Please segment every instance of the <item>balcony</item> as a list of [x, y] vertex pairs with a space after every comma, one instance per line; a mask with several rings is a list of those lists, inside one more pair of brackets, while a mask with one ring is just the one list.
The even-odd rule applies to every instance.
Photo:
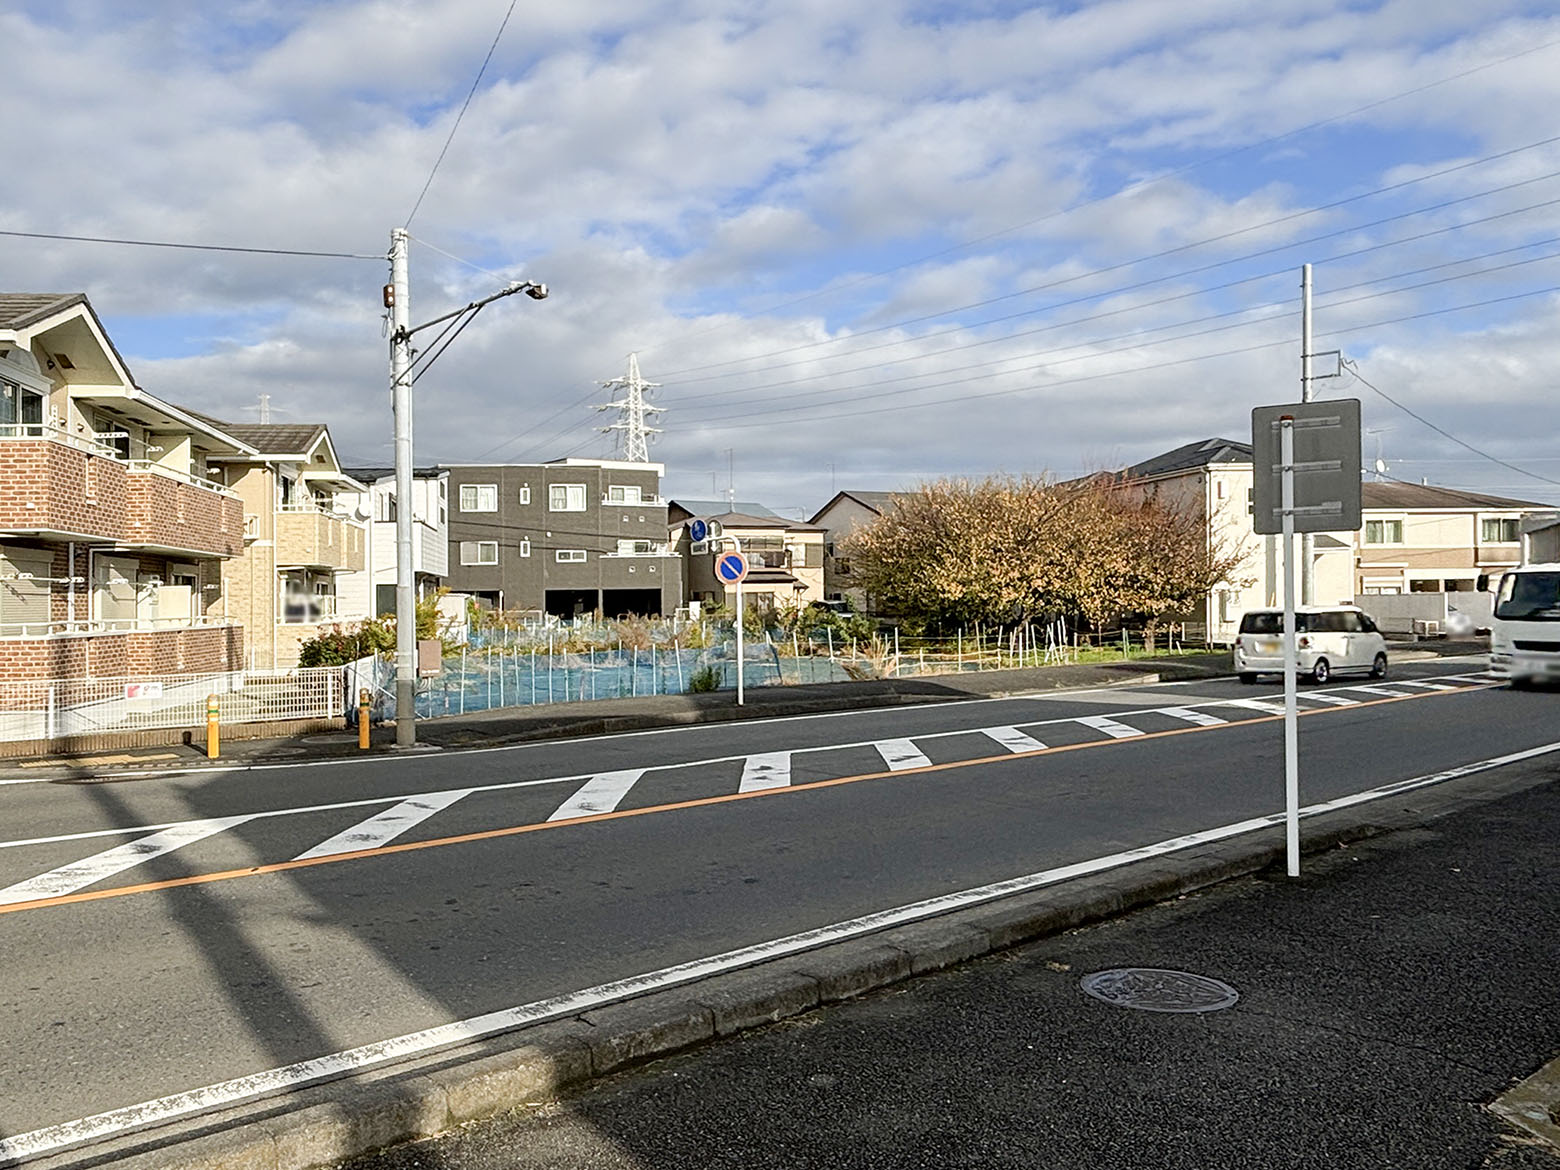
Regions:
[[241, 500], [226, 487], [193, 476], [183, 475], [151, 463], [137, 461], [129, 464], [127, 500], [128, 542], [135, 545], [224, 557], [238, 556], [243, 550], [244, 522]]
[[0, 494], [0, 532], [25, 533], [65, 540], [74, 539], [125, 541], [130, 538], [126, 512], [127, 466], [115, 458], [112, 448], [46, 424], [11, 424], [0, 427], [0, 482], [7, 486]]
[[337, 571], [358, 571], [364, 568], [365, 539], [363, 527], [342, 517], [321, 511], [311, 504], [281, 505], [276, 510], [276, 564], [280, 567], [306, 567]]

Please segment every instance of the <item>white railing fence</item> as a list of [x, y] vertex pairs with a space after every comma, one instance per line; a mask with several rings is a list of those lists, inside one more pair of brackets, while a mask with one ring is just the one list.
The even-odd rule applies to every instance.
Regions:
[[152, 675], [106, 679], [0, 680], [0, 742], [182, 728], [203, 728], [206, 721], [206, 699], [218, 694], [222, 725], [336, 717], [346, 710], [343, 674], [340, 667], [320, 667], [281, 672], [244, 671], [181, 675]]

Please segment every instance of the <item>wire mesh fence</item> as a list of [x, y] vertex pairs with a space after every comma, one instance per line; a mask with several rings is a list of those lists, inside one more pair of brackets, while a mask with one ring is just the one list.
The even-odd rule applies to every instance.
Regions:
[[341, 668], [323, 667], [281, 672], [244, 671], [180, 675], [149, 675], [102, 679], [0, 680], [0, 740], [13, 741], [205, 726], [207, 697], [217, 694], [222, 724], [320, 719], [342, 715], [346, 702]]

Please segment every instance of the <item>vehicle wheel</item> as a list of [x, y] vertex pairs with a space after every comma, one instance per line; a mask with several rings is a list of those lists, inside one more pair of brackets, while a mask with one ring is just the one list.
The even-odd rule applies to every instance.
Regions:
[[1254, 673], [1241, 673], [1237, 676], [1241, 684], [1252, 685], [1256, 683], [1258, 676]]
[[1382, 679], [1386, 677], [1388, 668], [1388, 661], [1385, 653], [1378, 653], [1373, 662], [1370, 675], [1373, 679]]
[[1317, 684], [1325, 684], [1330, 680], [1331, 674], [1330, 663], [1324, 658], [1318, 658], [1310, 674], [1311, 680]]

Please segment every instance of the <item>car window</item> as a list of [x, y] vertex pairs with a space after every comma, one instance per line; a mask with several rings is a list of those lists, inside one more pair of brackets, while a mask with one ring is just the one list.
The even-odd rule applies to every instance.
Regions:
[[1377, 626], [1373, 619], [1367, 615], [1361, 614], [1359, 617], [1362, 629], [1368, 633], [1378, 633], [1379, 631]]
[[1342, 619], [1344, 615], [1334, 612], [1311, 614], [1310, 632], [1315, 633], [1333, 633], [1342, 632], [1344, 628]]
[[1360, 619], [1360, 615], [1351, 611], [1345, 611], [1337, 615], [1343, 632], [1363, 632], [1363, 625]]
[[[1239, 632], [1244, 634], [1267, 635], [1277, 635], [1283, 633], [1283, 614], [1279, 612], [1263, 612], [1247, 612], [1242, 619]], [[1310, 628], [1309, 620], [1313, 615], [1298, 613], [1296, 627], [1298, 633], [1306, 633]]]

